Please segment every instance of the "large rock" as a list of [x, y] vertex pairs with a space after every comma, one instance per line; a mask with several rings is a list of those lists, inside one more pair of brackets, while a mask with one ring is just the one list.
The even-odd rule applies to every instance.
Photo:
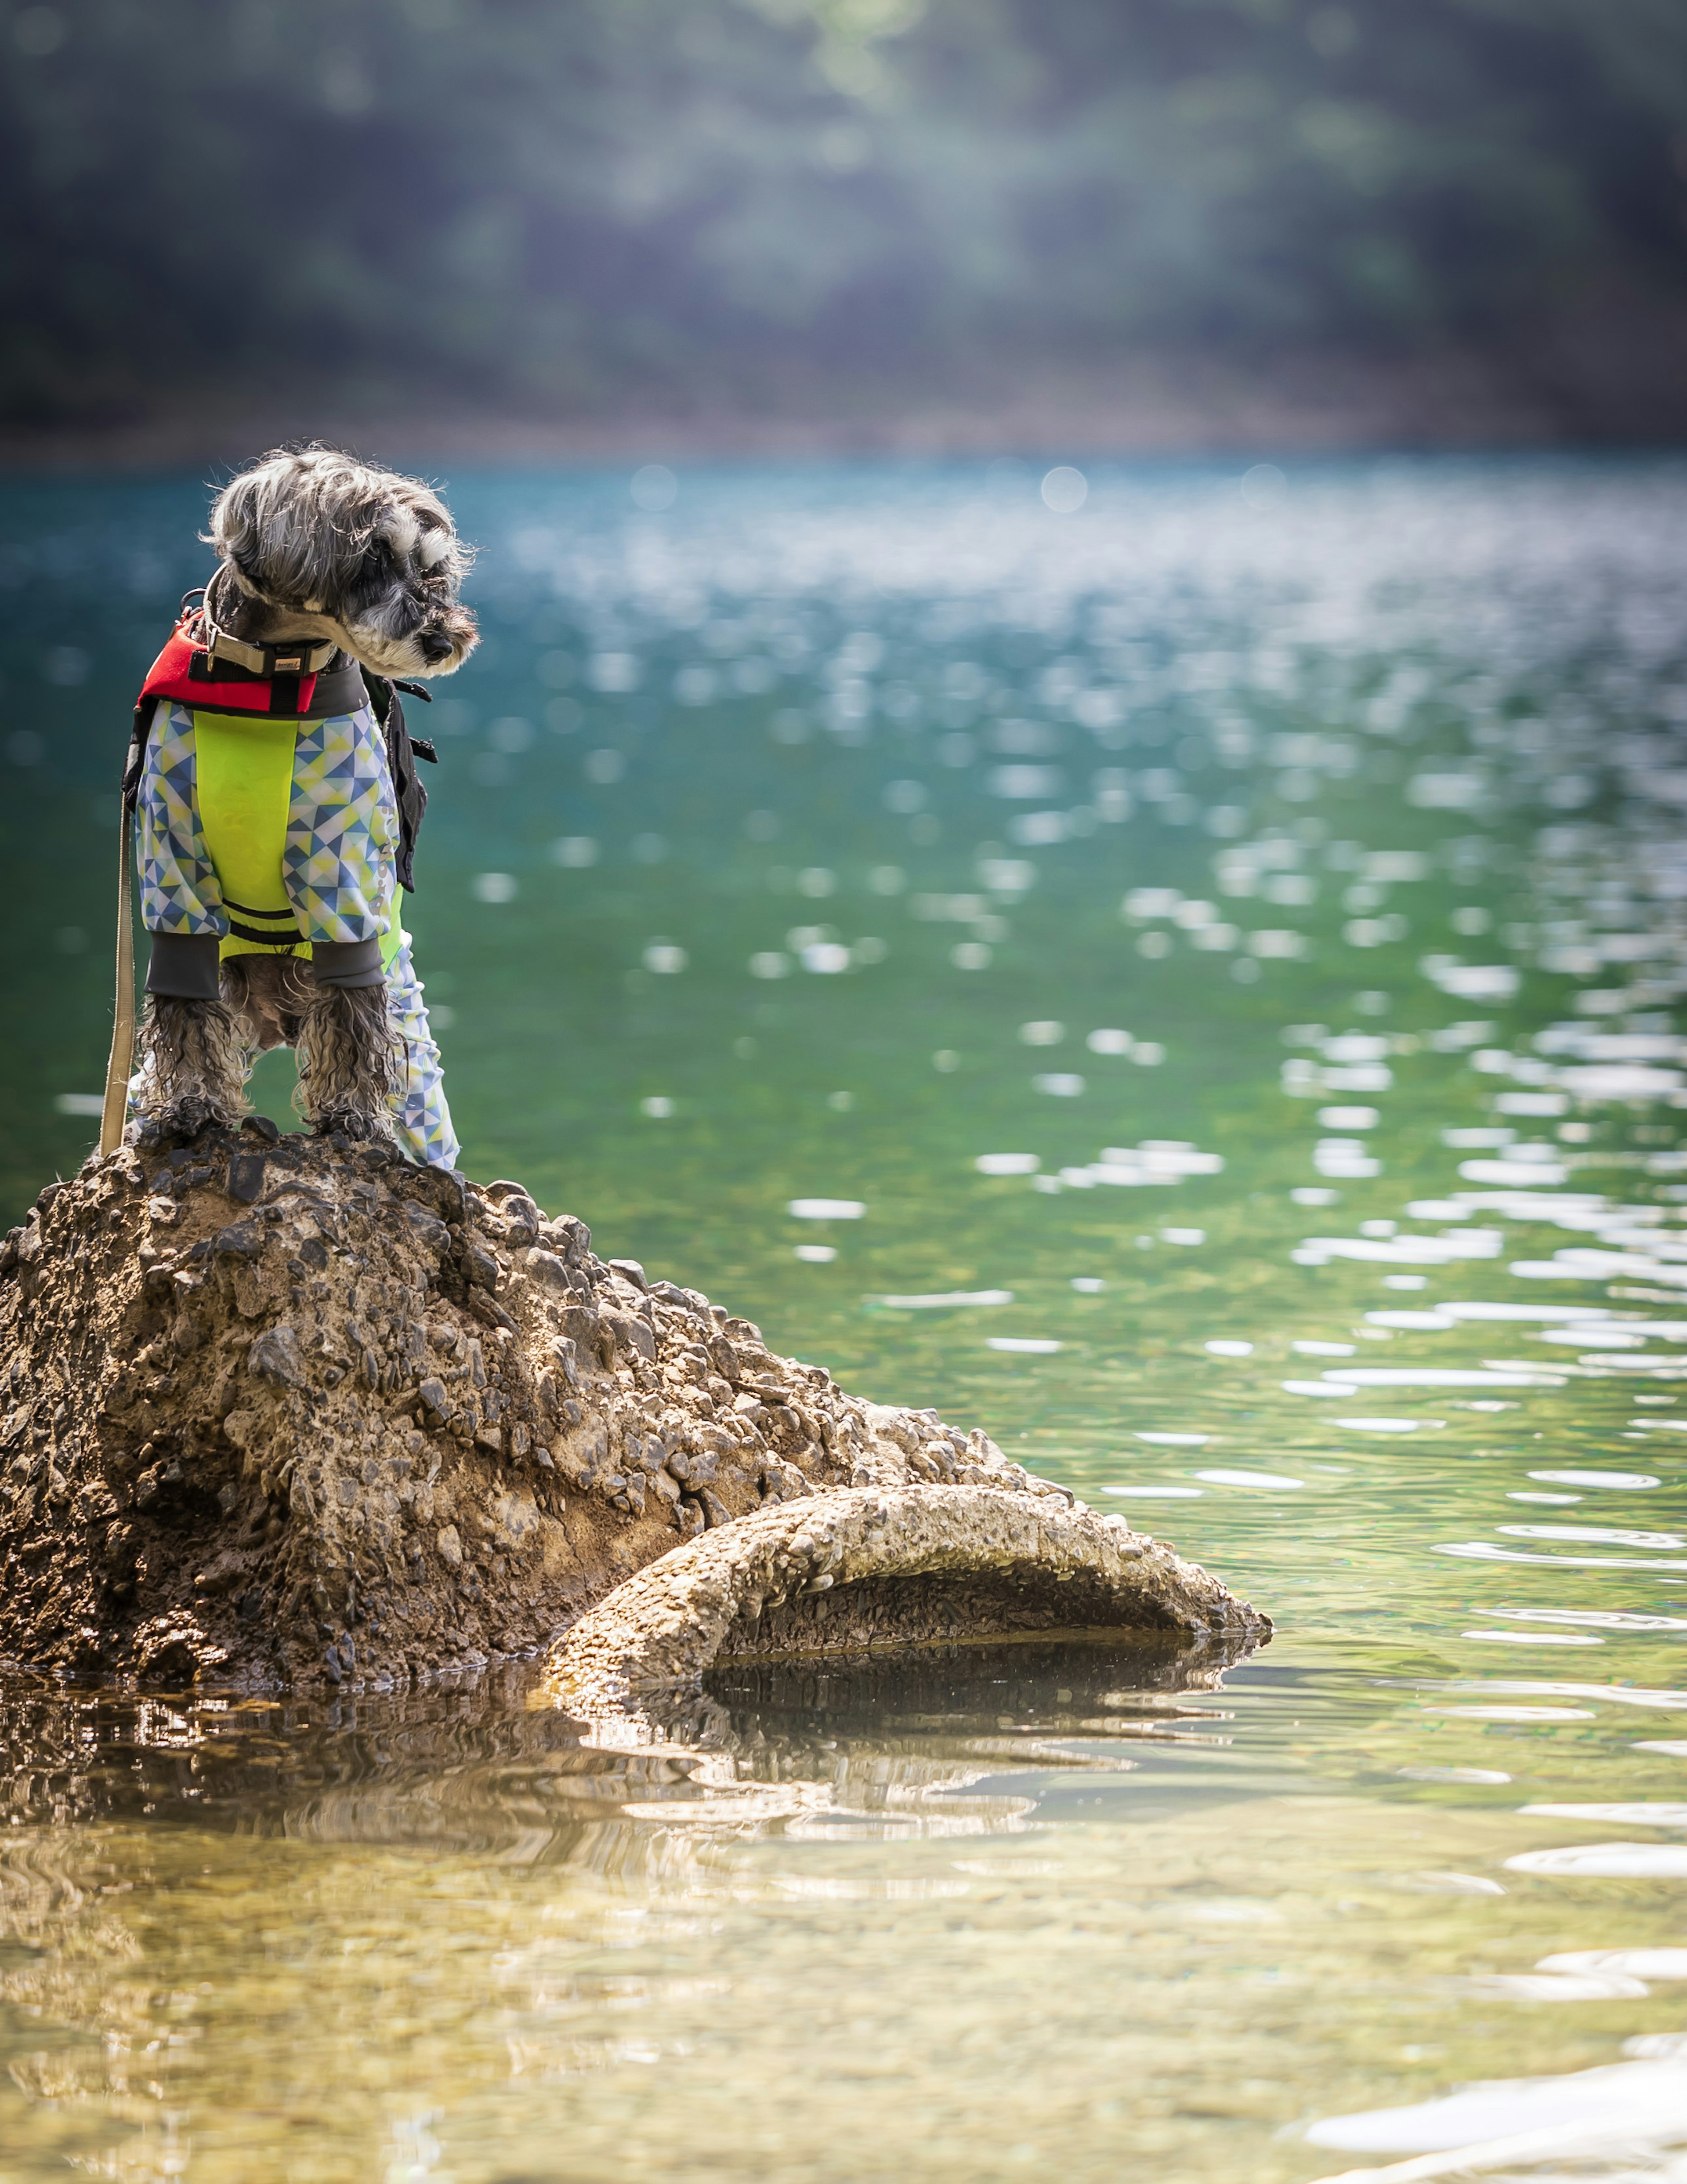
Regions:
[[[43, 1192], [27, 1223], [0, 1244], [0, 1655], [75, 1670], [131, 1673], [148, 1681], [398, 1683], [433, 1669], [532, 1652], [560, 1637], [636, 1570], [709, 1535], [709, 1568], [740, 1573], [722, 1645], [757, 1586], [768, 1513], [801, 1501], [863, 1548], [868, 1507], [896, 1513], [853, 1593], [861, 1644], [1072, 1622], [1025, 1580], [1033, 1535], [1061, 1542], [1100, 1621], [1225, 1630], [1243, 1644], [1270, 1627], [1201, 1572], [1167, 1578], [1158, 1603], [1094, 1573], [1135, 1567], [1149, 1547], [1118, 1518], [1073, 1519], [1073, 1497], [1009, 1462], [984, 1433], [846, 1396], [823, 1371], [770, 1353], [755, 1326], [626, 1262], [599, 1260], [577, 1219], [548, 1219], [521, 1187], [412, 1167], [387, 1151], [248, 1125], [237, 1136], [212, 1129], [164, 1155], [125, 1148]], [[951, 1541], [950, 1580], [975, 1569], [981, 1582], [940, 1612], [923, 1552], [938, 1529]], [[845, 1625], [778, 1607], [802, 1647], [829, 1646]], [[919, 1578], [927, 1605], [892, 1612], [867, 1592]], [[743, 1554], [720, 1551], [738, 1520], [754, 1517]], [[992, 1489], [968, 1512], [961, 1487]], [[1200, 1595], [1200, 1617], [1167, 1606]]]
[[1125, 1519], [1003, 1485], [838, 1488], [799, 1507], [763, 1510], [672, 1551], [619, 1587], [559, 1641], [547, 1665], [547, 1683], [562, 1706], [580, 1717], [618, 1712], [637, 1695], [691, 1684], [720, 1662], [840, 1654], [996, 1638], [1125, 1631], [1164, 1637], [1191, 1671], [1203, 1656], [1220, 1662], [1261, 1641], [1270, 1626], [1207, 1573], [1131, 1530]]

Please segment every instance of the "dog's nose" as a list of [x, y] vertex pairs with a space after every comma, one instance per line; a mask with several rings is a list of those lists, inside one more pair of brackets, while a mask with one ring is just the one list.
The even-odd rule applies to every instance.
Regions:
[[436, 630], [423, 632], [419, 643], [424, 657], [429, 665], [437, 665], [449, 658], [454, 649], [452, 639], [443, 632]]

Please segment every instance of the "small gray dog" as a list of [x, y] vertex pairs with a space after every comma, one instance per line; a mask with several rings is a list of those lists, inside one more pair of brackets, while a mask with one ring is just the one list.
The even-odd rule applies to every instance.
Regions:
[[139, 811], [142, 916], [153, 939], [133, 1104], [142, 1132], [156, 1140], [239, 1120], [255, 1055], [281, 1042], [298, 1048], [302, 1111], [317, 1131], [396, 1139], [414, 1159], [454, 1167], [458, 1156], [435, 1047], [398, 911], [425, 799], [413, 760], [435, 753], [406, 733], [396, 688], [427, 694], [398, 678], [454, 672], [476, 644], [476, 624], [457, 595], [470, 559], [440, 499], [419, 481], [315, 444], [272, 454], [233, 479], [215, 501], [209, 538], [220, 559], [200, 605], [185, 612], [141, 693], [124, 793], [127, 809]]

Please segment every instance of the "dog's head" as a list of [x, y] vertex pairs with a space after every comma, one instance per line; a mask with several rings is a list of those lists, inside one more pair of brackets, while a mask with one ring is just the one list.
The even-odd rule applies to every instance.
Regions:
[[417, 480], [321, 446], [274, 452], [232, 480], [214, 504], [209, 538], [242, 594], [270, 613], [264, 618], [276, 632], [327, 635], [373, 671], [386, 677], [439, 676], [455, 671], [477, 642], [476, 622], [456, 596], [470, 558], [438, 496]]

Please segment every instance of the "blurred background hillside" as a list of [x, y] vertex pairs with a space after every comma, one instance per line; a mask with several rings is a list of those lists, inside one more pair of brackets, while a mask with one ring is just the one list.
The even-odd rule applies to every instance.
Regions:
[[0, 181], [11, 212], [0, 270], [0, 420], [14, 452], [53, 444], [201, 454], [269, 432], [403, 421], [409, 443], [476, 448], [1089, 446], [1678, 439], [1687, 421], [1687, 10], [1672, 0], [79, 0], [11, 8], [0, 31]]

